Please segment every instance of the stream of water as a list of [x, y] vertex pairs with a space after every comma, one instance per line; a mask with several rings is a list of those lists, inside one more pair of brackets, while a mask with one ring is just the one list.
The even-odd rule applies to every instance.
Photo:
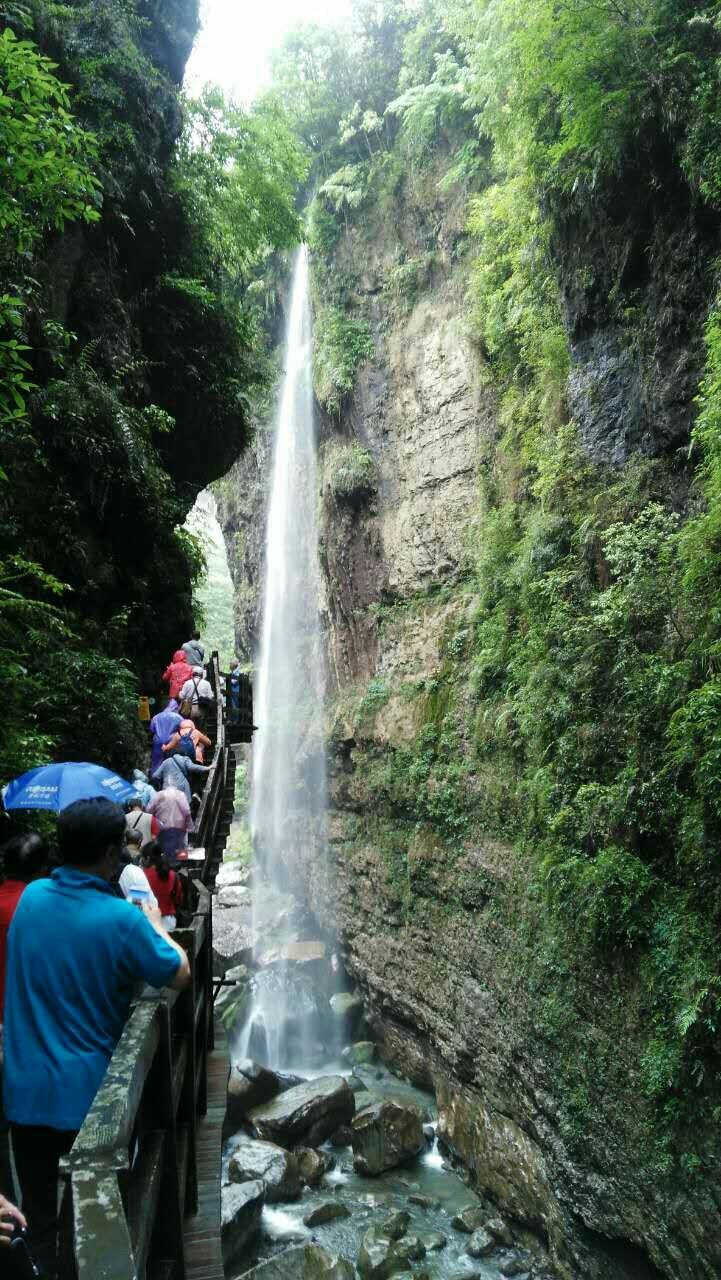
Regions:
[[[276, 423], [271, 484], [266, 533], [262, 630], [255, 699], [258, 728], [252, 755], [250, 827], [254, 853], [254, 906], [257, 915], [264, 912], [264, 894], [278, 895], [294, 884], [301, 852], [313, 841], [325, 842], [326, 781], [322, 731], [324, 690], [319, 616], [317, 492], [308, 255], [303, 245], [295, 261], [287, 335], [285, 375]], [[251, 1006], [237, 1051], [275, 1068], [308, 1064], [308, 1046], [316, 1040], [310, 1000], [305, 1018], [289, 1007], [289, 988], [282, 970], [261, 975], [254, 984]], [[282, 953], [291, 941], [291, 933], [280, 922], [271, 943]]]

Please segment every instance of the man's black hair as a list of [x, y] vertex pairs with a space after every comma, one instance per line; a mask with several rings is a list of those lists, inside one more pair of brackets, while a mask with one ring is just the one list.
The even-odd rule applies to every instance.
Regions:
[[48, 848], [45, 839], [37, 833], [31, 832], [15, 836], [0, 849], [0, 866], [6, 878], [28, 883], [39, 875], [48, 864]]
[[192, 639], [196, 640], [200, 640], [200, 632], [195, 630], [192, 634]]
[[110, 846], [121, 847], [124, 841], [126, 825], [124, 812], [121, 806], [107, 799], [99, 797], [75, 802], [60, 812], [57, 822], [57, 841], [61, 862], [89, 866], [99, 861]]

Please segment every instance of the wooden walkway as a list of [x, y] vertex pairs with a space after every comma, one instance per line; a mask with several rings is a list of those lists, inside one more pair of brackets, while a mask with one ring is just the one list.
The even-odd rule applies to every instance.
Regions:
[[222, 1131], [225, 1115], [229, 1062], [226, 1036], [221, 1022], [218, 1018], [215, 1022], [215, 1046], [208, 1058], [208, 1105], [206, 1115], [199, 1121], [197, 1131], [198, 1191], [198, 1214], [185, 1219], [184, 1242], [187, 1280], [224, 1280], [220, 1223], [221, 1195], [221, 1151]]

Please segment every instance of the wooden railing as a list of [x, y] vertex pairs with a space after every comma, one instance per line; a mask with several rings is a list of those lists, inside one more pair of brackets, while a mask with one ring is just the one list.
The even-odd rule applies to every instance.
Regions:
[[187, 927], [177, 929], [173, 935], [189, 956], [192, 982], [183, 992], [145, 990], [135, 1003], [104, 1080], [62, 1170], [64, 1188], [60, 1235], [61, 1274], [79, 1280], [136, 1280], [147, 1275], [184, 1280], [183, 1219], [197, 1209], [196, 1156], [196, 1127], [206, 1108], [207, 1054], [212, 1042], [212, 898], [202, 884], [195, 887], [196, 909]]
[[[186, 1280], [182, 1223], [197, 1210], [196, 1128], [207, 1107], [207, 1059], [213, 1043], [212, 891], [232, 819], [235, 764], [225, 733], [225, 690], [215, 652], [208, 671], [216, 699], [213, 723], [207, 726], [215, 747], [190, 843], [191, 860], [180, 874], [185, 890], [174, 938], [187, 951], [191, 967], [191, 984], [184, 992], [144, 990], [137, 998], [102, 1084], [71, 1151], [61, 1164], [63, 1195], [59, 1237], [60, 1275], [66, 1280]], [[203, 859], [192, 860], [193, 850], [202, 851]]]

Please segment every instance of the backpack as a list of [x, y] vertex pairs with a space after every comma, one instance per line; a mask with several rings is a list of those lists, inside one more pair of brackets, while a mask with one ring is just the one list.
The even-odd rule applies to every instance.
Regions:
[[191, 716], [194, 704], [201, 706], [205, 703], [206, 699], [200, 698], [198, 687], [199, 682], [193, 679], [193, 693], [189, 696], [185, 698], [181, 704], [180, 712], [186, 719]]
[[192, 737], [190, 733], [186, 733], [180, 736], [179, 741], [174, 750], [174, 754], [187, 757], [193, 761], [196, 759], [196, 752]]

